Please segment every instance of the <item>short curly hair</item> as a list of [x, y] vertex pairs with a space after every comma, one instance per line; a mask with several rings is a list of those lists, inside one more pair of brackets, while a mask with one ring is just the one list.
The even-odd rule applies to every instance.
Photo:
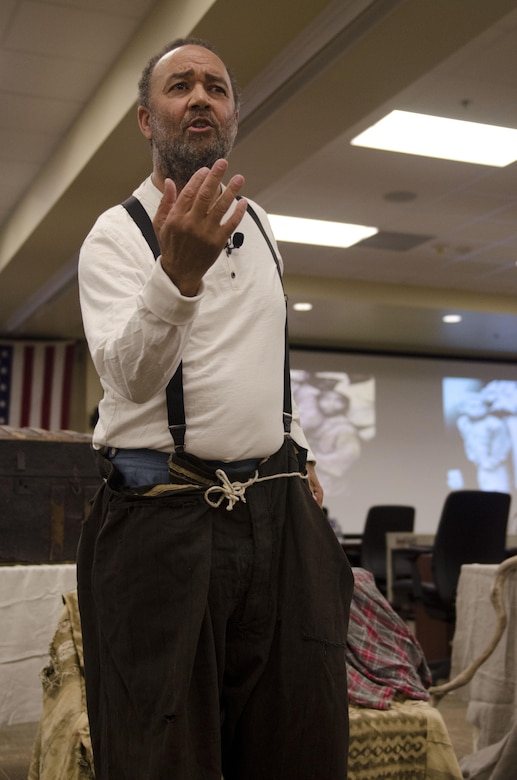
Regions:
[[[151, 80], [154, 69], [158, 61], [166, 54], [180, 47], [190, 45], [199, 46], [206, 49], [219, 57], [220, 55], [214, 46], [206, 40], [194, 37], [187, 37], [183, 38], [178, 38], [165, 45], [162, 49], [149, 60], [141, 74], [138, 84], [138, 96], [139, 104], [149, 109], [150, 105]], [[235, 77], [231, 70], [226, 66], [232, 90], [234, 100], [236, 108], [240, 106], [241, 92], [239, 86]]]

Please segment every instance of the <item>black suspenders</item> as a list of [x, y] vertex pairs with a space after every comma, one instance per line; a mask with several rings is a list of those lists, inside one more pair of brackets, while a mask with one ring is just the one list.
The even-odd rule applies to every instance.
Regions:
[[[184, 451], [186, 426], [183, 389], [182, 362], [167, 385], [166, 392], [168, 419], [168, 426], [177, 451]], [[151, 250], [156, 260], [160, 254], [160, 249], [151, 219], [140, 201], [135, 196], [131, 196], [121, 204], [126, 209], [141, 231]], [[283, 418], [284, 430], [287, 435], [290, 431], [292, 416], [291, 387], [290, 380], [287, 321], [286, 314], [285, 333], [284, 383], [284, 395]], [[273, 257], [282, 283], [281, 269], [278, 258], [271, 242], [258, 216], [248, 203], [247, 211], [254, 220], [265, 240]]]

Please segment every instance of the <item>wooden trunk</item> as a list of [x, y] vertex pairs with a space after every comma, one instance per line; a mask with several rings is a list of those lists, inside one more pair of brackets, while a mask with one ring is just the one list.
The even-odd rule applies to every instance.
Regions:
[[91, 436], [69, 432], [53, 432], [31, 429], [17, 429], [0, 425], [0, 563], [58, 563], [75, 561], [81, 525], [89, 510], [89, 504], [101, 482], [91, 449]]

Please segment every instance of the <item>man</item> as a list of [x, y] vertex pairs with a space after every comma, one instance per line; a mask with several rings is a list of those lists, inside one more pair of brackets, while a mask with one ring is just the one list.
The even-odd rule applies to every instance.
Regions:
[[[312, 463], [305, 468], [306, 442], [294, 409], [292, 424], [284, 345], [285, 305], [274, 241], [264, 211], [237, 197], [244, 178], [235, 174], [224, 188], [222, 181], [238, 124], [238, 92], [233, 78], [208, 43], [190, 39], [174, 41], [149, 62], [140, 79], [139, 127], [152, 147], [153, 174], [133, 193], [148, 214], [140, 215], [119, 204], [101, 216], [82, 246], [79, 271], [82, 312], [89, 347], [104, 389], [93, 439], [104, 481], [83, 531], [78, 554], [78, 586], [84, 647], [88, 706], [97, 780], [219, 780], [223, 771], [226, 780], [338, 780], [345, 779], [348, 724], [344, 648], [352, 583], [350, 568], [319, 507], [323, 495]], [[158, 243], [153, 255], [146, 216], [151, 216]]]

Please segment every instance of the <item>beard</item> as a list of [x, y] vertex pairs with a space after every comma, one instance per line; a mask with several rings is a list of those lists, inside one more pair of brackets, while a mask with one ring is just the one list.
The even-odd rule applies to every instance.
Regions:
[[203, 167], [211, 168], [217, 159], [229, 157], [236, 134], [236, 121], [232, 118], [223, 126], [213, 126], [213, 137], [209, 139], [198, 137], [189, 137], [179, 132], [171, 133], [169, 127], [157, 116], [153, 115], [151, 119], [153, 159], [162, 177], [172, 179], [179, 191], [185, 186], [196, 171]]

